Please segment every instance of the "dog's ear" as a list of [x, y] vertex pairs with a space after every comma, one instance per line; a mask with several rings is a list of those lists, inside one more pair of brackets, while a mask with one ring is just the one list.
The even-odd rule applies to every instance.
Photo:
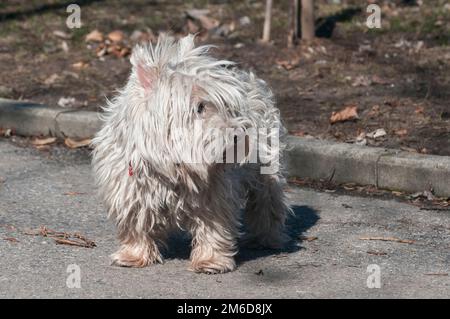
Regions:
[[132, 55], [130, 60], [133, 67], [133, 71], [136, 75], [140, 85], [146, 91], [151, 91], [154, 87], [155, 83], [157, 79], [158, 72], [157, 68], [153, 66], [149, 66], [149, 63], [145, 62], [149, 55], [146, 48], [137, 46], [134, 51]]
[[140, 84], [145, 91], [151, 91], [154, 87], [157, 77], [157, 69], [154, 67], [146, 67], [142, 64], [138, 64], [135, 68], [136, 73]]

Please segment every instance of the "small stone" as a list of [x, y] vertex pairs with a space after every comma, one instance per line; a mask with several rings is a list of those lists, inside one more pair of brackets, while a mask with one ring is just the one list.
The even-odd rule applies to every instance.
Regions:
[[368, 138], [376, 139], [382, 137], [386, 136], [387, 134], [387, 132], [383, 129], [377, 129], [376, 131], [369, 133], [366, 135]]

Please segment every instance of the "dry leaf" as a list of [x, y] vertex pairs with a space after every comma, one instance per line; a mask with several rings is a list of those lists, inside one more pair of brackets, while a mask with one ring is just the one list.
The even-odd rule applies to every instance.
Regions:
[[65, 145], [68, 147], [73, 149], [78, 148], [89, 146], [91, 142], [91, 139], [87, 139], [79, 140], [77, 141], [70, 138], [66, 138], [65, 141]]
[[8, 129], [0, 128], [0, 136], [9, 137], [11, 136], [13, 132], [12, 131], [11, 129], [7, 128]]
[[130, 54], [131, 52], [131, 50], [130, 49], [126, 47], [122, 47], [119, 45], [115, 45], [113, 46], [109, 46], [107, 49], [107, 53], [110, 54], [111, 54], [119, 58], [122, 58]]
[[82, 61], [72, 64], [72, 67], [75, 69], [79, 70], [87, 68], [89, 65], [88, 63]]
[[110, 54], [114, 52], [114, 51], [118, 51], [120, 50], [120, 46], [118, 45], [107, 45], [106, 48], [106, 53]]
[[342, 110], [338, 112], [333, 112], [331, 117], [330, 120], [331, 124], [333, 124], [339, 122], [343, 122], [345, 121], [358, 119], [357, 106], [353, 105], [351, 105], [346, 107]]
[[295, 177], [294, 178], [290, 178], [287, 182], [295, 185], [302, 186], [309, 184], [308, 183], [306, 180]]
[[11, 237], [5, 237], [7, 238], [2, 238], [6, 241], [17, 243], [20, 242], [15, 238]]
[[124, 37], [124, 33], [123, 32], [119, 30], [117, 30], [110, 32], [107, 37], [109, 38], [108, 39], [115, 43], [123, 41]]
[[86, 35], [85, 40], [87, 42], [102, 42], [104, 38], [102, 33], [96, 29], [90, 32], [90, 33]]
[[47, 138], [38, 138], [34, 139], [31, 143], [36, 146], [40, 146], [52, 144], [56, 142], [57, 140], [57, 138], [55, 137], [49, 137]]
[[130, 53], [131, 55], [131, 50], [129, 48], [125, 47], [121, 49], [119, 53], [119, 57], [125, 57], [129, 55]]
[[353, 87], [364, 86], [368, 86], [372, 84], [372, 81], [366, 76], [358, 76], [352, 84]]
[[381, 85], [385, 85], [389, 84], [389, 80], [388, 82], [387, 80], [380, 77], [376, 75], [375, 75], [373, 76], [372, 77], [372, 83]]
[[410, 244], [412, 244], [416, 242], [412, 240], [404, 240], [392, 237], [361, 237], [360, 240], [364, 240], [379, 241], [388, 241], [401, 243]]
[[291, 131], [290, 134], [294, 136], [298, 136], [303, 137], [307, 135], [307, 133], [303, 131], [299, 130], [294, 130], [296, 131]]
[[107, 48], [105, 47], [99, 47], [98, 49], [97, 47], [96, 53], [97, 57], [100, 57], [98, 58], [102, 57], [107, 54]]
[[408, 130], [406, 129], [398, 129], [394, 131], [394, 134], [398, 136], [403, 137], [407, 135], [408, 134]]
[[296, 59], [286, 60], [277, 60], [276, 63], [280, 66], [289, 71], [299, 66], [300, 60], [300, 58], [294, 58]]
[[96, 55], [97, 57], [101, 57], [107, 54], [107, 51], [108, 47], [104, 44], [106, 43], [101, 43], [95, 50]]
[[48, 78], [44, 80], [44, 83], [47, 85], [51, 85], [53, 84], [60, 78], [58, 74], [52, 74], [52, 75], [48, 77]]
[[424, 107], [422, 106], [418, 107], [417, 107], [415, 111], [415, 114], [423, 114], [424, 112]]

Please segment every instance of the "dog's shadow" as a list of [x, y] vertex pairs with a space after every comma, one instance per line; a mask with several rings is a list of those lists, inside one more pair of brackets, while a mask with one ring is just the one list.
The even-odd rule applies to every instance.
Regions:
[[[284, 253], [293, 253], [302, 249], [301, 244], [302, 240], [301, 235], [315, 225], [320, 218], [316, 211], [307, 206], [299, 206], [295, 205], [292, 206], [293, 214], [288, 217], [286, 224], [287, 232], [291, 240], [281, 249], [274, 250], [272, 249], [251, 249], [241, 245], [239, 247], [239, 252], [235, 260], [240, 264], [252, 260], [273, 255]], [[190, 237], [186, 232], [173, 234], [169, 239], [168, 244], [168, 248], [163, 254], [165, 259], [189, 259], [191, 247], [190, 246]]]
[[251, 249], [244, 246], [240, 248], [239, 252], [236, 259], [239, 264], [242, 263], [260, 258], [280, 254], [293, 253], [302, 249], [301, 244], [302, 240], [301, 238], [302, 234], [315, 225], [320, 218], [316, 211], [307, 206], [299, 206], [296, 205], [292, 206], [293, 214], [288, 217], [286, 224], [287, 232], [291, 240], [281, 249], [274, 250], [272, 249]]

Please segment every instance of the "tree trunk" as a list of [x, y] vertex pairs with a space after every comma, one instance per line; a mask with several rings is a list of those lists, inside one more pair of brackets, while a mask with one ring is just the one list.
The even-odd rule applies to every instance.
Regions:
[[314, 1], [312, 0], [302, 0], [301, 13], [301, 25], [302, 39], [305, 40], [310, 40], [314, 39], [315, 35], [315, 28], [314, 5]]
[[290, 0], [288, 23], [289, 27], [288, 28], [287, 43], [287, 47], [290, 48], [296, 44], [298, 40], [299, 36], [299, 27], [298, 23], [299, 17], [299, 0]]
[[294, 7], [295, 13], [295, 38], [297, 39], [301, 39], [301, 0], [295, 0], [295, 9]]
[[271, 24], [272, 14], [272, 7], [273, 1], [271, 0], [266, 0], [266, 4], [265, 17], [263, 32], [262, 42], [267, 43], [270, 41]]

